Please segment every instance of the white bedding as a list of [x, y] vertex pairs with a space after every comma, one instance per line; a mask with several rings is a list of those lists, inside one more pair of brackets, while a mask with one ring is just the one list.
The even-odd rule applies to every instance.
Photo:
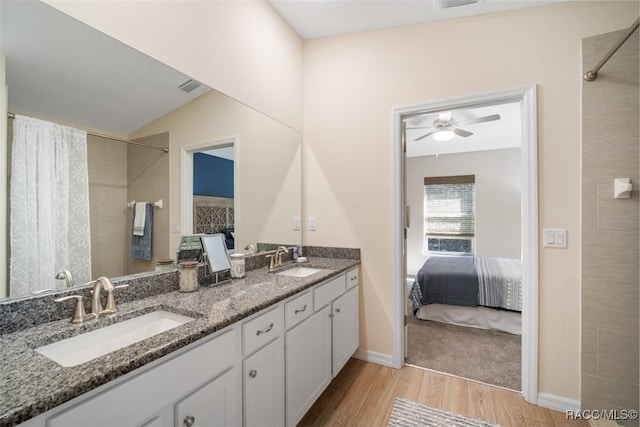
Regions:
[[417, 318], [425, 320], [430, 320], [459, 325], [487, 329], [498, 330], [518, 335], [521, 335], [521, 313], [507, 310], [501, 310], [480, 306], [474, 307], [438, 304], [430, 304], [420, 307], [416, 313]]

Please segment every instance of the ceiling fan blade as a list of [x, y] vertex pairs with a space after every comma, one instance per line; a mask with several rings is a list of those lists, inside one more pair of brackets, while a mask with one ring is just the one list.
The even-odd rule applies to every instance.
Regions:
[[468, 137], [474, 134], [471, 132], [455, 127], [453, 127], [452, 130], [456, 135], [463, 137]]
[[498, 120], [501, 118], [499, 114], [493, 114], [495, 115], [483, 116], [485, 117], [474, 118], [459, 122], [456, 124], [471, 124], [480, 123]]
[[413, 140], [414, 141], [418, 141], [423, 139], [431, 135], [436, 132], [430, 132], [428, 133], [423, 135]]

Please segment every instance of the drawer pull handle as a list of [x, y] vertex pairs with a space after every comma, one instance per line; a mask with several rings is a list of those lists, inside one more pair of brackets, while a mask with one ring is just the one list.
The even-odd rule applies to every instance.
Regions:
[[192, 427], [195, 423], [195, 417], [193, 416], [186, 416], [183, 421], [183, 424], [187, 427]]
[[349, 279], [352, 281], [357, 280], [357, 276], [353, 276]]
[[307, 308], [307, 304], [306, 304], [300, 309], [296, 309], [294, 312], [294, 314], [296, 314], [306, 311]]
[[340, 308], [336, 308], [335, 312], [336, 311], [338, 313], [342, 312], [341, 311], [341, 309]]
[[268, 327], [262, 330], [260, 330], [256, 331], [256, 335], [258, 336], [264, 333], [267, 333], [273, 329], [274, 325], [273, 321]]
[[256, 378], [257, 374], [257, 371], [255, 370], [250, 370], [249, 372], [249, 376], [252, 378]]

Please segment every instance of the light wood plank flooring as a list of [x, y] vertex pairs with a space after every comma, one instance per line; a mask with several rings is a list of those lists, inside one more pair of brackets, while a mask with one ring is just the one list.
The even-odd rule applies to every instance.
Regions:
[[587, 421], [571, 421], [565, 419], [565, 414], [527, 403], [519, 393], [418, 368], [406, 366], [399, 370], [355, 359], [351, 359], [342, 371], [333, 381], [300, 422], [298, 426], [386, 426], [395, 397], [402, 397], [422, 404], [486, 421], [496, 423], [504, 427], [589, 427]]

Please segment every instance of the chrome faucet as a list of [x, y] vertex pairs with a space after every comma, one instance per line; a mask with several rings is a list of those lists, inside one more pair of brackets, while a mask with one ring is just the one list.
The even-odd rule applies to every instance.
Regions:
[[66, 286], [66, 288], [70, 288], [74, 286], [74, 280], [72, 275], [70, 271], [65, 269], [63, 269], [56, 274], [55, 279], [60, 280], [65, 280]]
[[288, 253], [288, 252], [287, 248], [283, 246], [279, 246], [276, 251], [275, 256], [274, 254], [275, 260], [275, 267], [279, 267], [282, 266], [282, 257], [283, 253]]
[[75, 302], [74, 313], [71, 320], [71, 323], [81, 323], [92, 318], [96, 317], [92, 314], [87, 315], [84, 308], [83, 299], [82, 295], [71, 295], [69, 296], [63, 297], [53, 300], [56, 302], [61, 302], [73, 299]]
[[[113, 307], [109, 307], [109, 298], [113, 299], [113, 293], [114, 287], [110, 280], [106, 277], [102, 276], [97, 279], [94, 283], [92, 293], [91, 315], [92, 313], [96, 318], [103, 314], [108, 314], [117, 311], [115, 308], [115, 303], [113, 303]], [[107, 292], [107, 303], [106, 307], [102, 307], [100, 299], [101, 297], [101, 293], [103, 289]], [[110, 309], [111, 311], [107, 311]]]

